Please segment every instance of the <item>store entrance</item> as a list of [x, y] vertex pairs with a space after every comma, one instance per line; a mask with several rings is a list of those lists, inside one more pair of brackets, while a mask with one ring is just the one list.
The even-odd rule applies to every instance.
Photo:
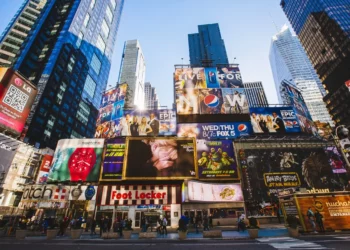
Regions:
[[192, 224], [193, 226], [195, 222], [195, 218], [198, 218], [199, 222], [200, 223], [203, 219], [204, 215], [208, 215], [208, 209], [202, 209], [204, 210], [198, 209], [193, 209], [191, 210], [184, 210], [184, 215], [189, 218], [191, 226]]

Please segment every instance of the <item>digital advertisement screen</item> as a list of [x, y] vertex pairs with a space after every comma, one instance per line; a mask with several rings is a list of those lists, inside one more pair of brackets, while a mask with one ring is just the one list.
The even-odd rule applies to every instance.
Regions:
[[48, 176], [48, 182], [67, 181], [77, 182], [78, 181], [98, 181], [99, 179], [100, 169], [104, 144], [104, 139], [63, 139], [58, 141], [58, 142], [54, 156], [53, 163]]
[[161, 110], [129, 110], [123, 111], [123, 115], [115, 120], [108, 122], [103, 123], [98, 126], [95, 134], [95, 138], [113, 138], [121, 136], [163, 136], [176, 135], [176, 115], [174, 110], [168, 109], [163, 109]]
[[146, 137], [142, 138], [132, 137], [127, 138], [127, 159], [124, 163], [123, 179], [174, 179], [193, 178], [197, 178], [197, 165], [195, 159], [195, 149], [196, 147], [194, 138], [154, 138], [150, 139]]
[[273, 133], [296, 133], [301, 132], [299, 123], [296, 115], [292, 107], [260, 107], [258, 108], [250, 108], [251, 119], [251, 123], [254, 133], [266, 133], [264, 134]]
[[234, 122], [230, 123], [195, 123], [177, 124], [177, 137], [193, 137], [199, 139], [232, 139], [237, 138], [243, 136], [247, 136], [252, 134], [252, 128], [250, 122]]
[[224, 183], [220, 184], [212, 183], [208, 183], [193, 181], [188, 181], [187, 188], [187, 194], [188, 201], [212, 202], [243, 202], [243, 195], [240, 183], [234, 184]]
[[107, 140], [106, 144], [106, 148], [101, 172], [100, 181], [106, 181], [121, 180], [122, 178], [122, 174], [126, 143], [125, 138], [114, 138], [116, 139], [111, 139]]
[[200, 179], [239, 179], [237, 168], [236, 161], [234, 153], [233, 144], [231, 140], [197, 140], [197, 145], [196, 147], [197, 151], [198, 173]]
[[24, 127], [25, 123], [30, 111], [32, 105], [36, 96], [37, 92], [36, 88], [27, 80], [21, 76], [17, 73], [9, 69], [0, 68], [4, 71], [6, 70], [6, 72], [1, 80], [0, 85], [0, 126], [17, 134], [21, 133]]
[[240, 160], [242, 167], [242, 174], [241, 179], [244, 184], [245, 198], [255, 200], [259, 202], [272, 200], [276, 198], [279, 191], [289, 188], [326, 189], [343, 190], [343, 185], [346, 181], [346, 174], [335, 174], [337, 170], [343, 168], [342, 163], [338, 163], [341, 160], [338, 154], [334, 153], [332, 149], [320, 147], [308, 148], [286, 148], [246, 149], [240, 151], [240, 155], [244, 155], [246, 157]]
[[240, 71], [238, 67], [218, 67], [218, 76], [221, 88], [244, 88]]

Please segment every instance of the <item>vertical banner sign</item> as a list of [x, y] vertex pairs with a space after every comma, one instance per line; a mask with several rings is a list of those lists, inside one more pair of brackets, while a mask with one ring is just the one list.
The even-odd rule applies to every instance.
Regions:
[[106, 144], [106, 148], [102, 169], [100, 179], [100, 181], [111, 181], [118, 180], [122, 179], [122, 174], [124, 158], [125, 150], [125, 139], [123, 138], [116, 138], [114, 139], [109, 139]]
[[53, 161], [53, 156], [51, 155], [44, 155], [42, 160], [41, 164], [37, 178], [36, 184], [43, 184], [47, 183], [48, 175], [51, 167], [52, 159]]
[[0, 126], [17, 134], [21, 133], [24, 127], [25, 123], [30, 111], [31, 106], [36, 96], [37, 92], [36, 88], [28, 81], [17, 73], [9, 69], [8, 69], [4, 76], [1, 80], [0, 87]]

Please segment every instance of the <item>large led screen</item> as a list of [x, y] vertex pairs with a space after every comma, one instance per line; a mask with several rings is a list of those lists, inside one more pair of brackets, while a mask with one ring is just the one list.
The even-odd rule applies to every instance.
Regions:
[[231, 122], [226, 123], [186, 123], [177, 125], [177, 137], [193, 137], [199, 139], [232, 139], [237, 138], [243, 136], [247, 136], [252, 134], [252, 128], [250, 122]]
[[234, 153], [233, 144], [231, 140], [197, 140], [197, 144], [196, 148], [197, 152], [198, 174], [200, 179], [239, 179], [236, 161]]
[[188, 201], [211, 202], [241, 202], [244, 200], [243, 197], [241, 186], [239, 183], [235, 184], [229, 183], [224, 183], [220, 184], [216, 183], [208, 183], [193, 181], [188, 181], [187, 186], [187, 195]]
[[251, 123], [254, 133], [266, 133], [264, 134], [273, 133], [297, 133], [301, 131], [297, 117], [292, 107], [263, 107], [259, 108], [250, 108], [251, 119]]
[[111, 181], [118, 180], [122, 179], [122, 174], [124, 158], [125, 150], [125, 138], [113, 138], [115, 139], [110, 139], [106, 141], [106, 148], [103, 163], [101, 172], [100, 181]]
[[98, 181], [99, 177], [102, 155], [104, 144], [104, 139], [64, 139], [58, 141], [58, 142], [54, 156], [53, 163], [48, 176], [48, 182], [67, 181], [77, 182], [78, 181]]
[[197, 177], [197, 166], [195, 158], [195, 142], [193, 138], [152, 138], [152, 139], [145, 137], [131, 137], [127, 139], [127, 148], [126, 161], [124, 161], [123, 179], [174, 179], [195, 178]]

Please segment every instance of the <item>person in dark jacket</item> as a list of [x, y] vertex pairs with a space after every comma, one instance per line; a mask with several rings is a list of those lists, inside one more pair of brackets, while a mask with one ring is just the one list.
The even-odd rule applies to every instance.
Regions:
[[323, 216], [317, 209], [315, 213], [315, 217], [316, 223], [317, 223], [319, 227], [321, 232], [325, 232], [325, 231], [323, 223]]
[[91, 224], [91, 228], [90, 226], [91, 232], [91, 236], [94, 235], [96, 235], [95, 228], [96, 230], [96, 220], [92, 219]]

